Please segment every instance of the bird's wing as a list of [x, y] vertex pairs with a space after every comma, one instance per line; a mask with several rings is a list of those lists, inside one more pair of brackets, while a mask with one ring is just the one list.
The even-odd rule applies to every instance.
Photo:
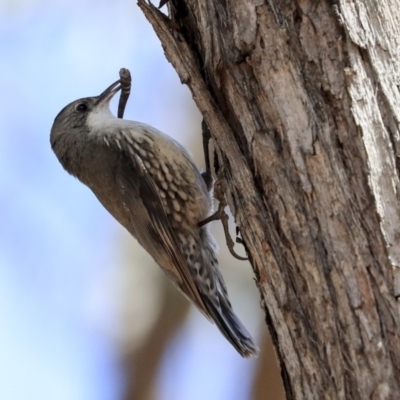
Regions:
[[124, 204], [132, 218], [131, 225], [128, 229], [135, 236], [139, 242], [161, 267], [164, 271], [209, 319], [209, 313], [195, 284], [178, 242], [176, 235], [170, 224], [154, 180], [147, 170], [139, 154], [134, 149], [129, 142], [108, 137], [107, 142], [111, 145], [117, 146], [121, 151], [119, 170], [116, 176], [120, 181], [118, 185]]

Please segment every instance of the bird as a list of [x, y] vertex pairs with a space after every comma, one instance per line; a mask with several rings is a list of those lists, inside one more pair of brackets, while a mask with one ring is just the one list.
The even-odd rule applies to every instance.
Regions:
[[208, 224], [199, 228], [198, 224], [212, 213], [213, 207], [212, 192], [187, 150], [171, 137], [151, 126], [144, 123], [117, 118], [110, 112], [110, 101], [122, 87], [119, 79], [112, 84], [98, 96], [78, 99], [64, 107], [55, 118], [50, 135], [51, 148], [65, 170], [91, 189], [104, 208], [132, 235], [162, 269], [172, 282], [198, 309], [207, 319], [216, 324], [220, 331], [242, 357], [248, 358], [257, 355], [259, 351], [252, 337], [233, 311], [226, 285], [218, 266], [216, 242], [209, 231]]

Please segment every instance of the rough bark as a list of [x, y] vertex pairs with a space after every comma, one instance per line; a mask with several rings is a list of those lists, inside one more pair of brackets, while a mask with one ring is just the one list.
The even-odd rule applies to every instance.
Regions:
[[211, 129], [218, 160], [229, 186], [228, 201], [247, 248], [261, 294], [261, 300], [279, 361], [287, 399], [397, 399], [400, 387], [399, 309], [396, 300], [400, 295], [400, 208], [399, 204], [400, 110], [399, 73], [400, 27], [400, 7], [395, 0], [266, 0], [169, 0], [169, 19], [143, 0], [139, 4], [160, 39], [166, 55], [183, 82], [187, 84], [200, 111]]

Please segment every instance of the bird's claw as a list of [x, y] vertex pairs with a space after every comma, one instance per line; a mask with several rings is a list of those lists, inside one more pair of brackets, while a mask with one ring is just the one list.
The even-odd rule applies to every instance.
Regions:
[[221, 220], [223, 227], [227, 246], [232, 256], [240, 260], [244, 261], [248, 260], [248, 257], [243, 257], [237, 254], [234, 249], [235, 244], [230, 235], [228, 223], [229, 217], [225, 211], [226, 203], [225, 197], [222, 192], [221, 183], [219, 179], [215, 185], [216, 187], [215, 192], [215, 196], [219, 202], [218, 210], [215, 213], [198, 223], [199, 228], [200, 227], [204, 226], [209, 223], [216, 220]]

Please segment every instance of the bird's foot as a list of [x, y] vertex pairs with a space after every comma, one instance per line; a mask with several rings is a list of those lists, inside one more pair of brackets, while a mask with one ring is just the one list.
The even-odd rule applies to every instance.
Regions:
[[244, 261], [249, 259], [247, 257], [243, 257], [237, 254], [234, 249], [235, 244], [230, 235], [229, 230], [228, 222], [229, 218], [228, 214], [224, 211], [227, 204], [224, 193], [226, 188], [226, 182], [221, 178], [216, 181], [214, 196], [219, 202], [218, 210], [215, 213], [198, 223], [199, 228], [209, 223], [216, 220], [221, 220], [223, 227], [227, 246], [232, 256], [238, 259]]

